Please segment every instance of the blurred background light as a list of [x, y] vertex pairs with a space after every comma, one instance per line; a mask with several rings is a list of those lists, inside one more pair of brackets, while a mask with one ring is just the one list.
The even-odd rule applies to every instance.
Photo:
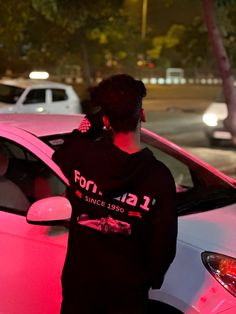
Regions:
[[30, 79], [48, 79], [49, 75], [49, 73], [44, 71], [34, 71], [30, 73], [29, 76]]
[[154, 77], [150, 79], [150, 84], [157, 84], [157, 78], [154, 78]]

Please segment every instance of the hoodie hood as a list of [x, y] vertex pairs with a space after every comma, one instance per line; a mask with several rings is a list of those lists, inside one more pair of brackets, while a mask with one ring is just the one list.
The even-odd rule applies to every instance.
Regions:
[[96, 161], [97, 169], [93, 173], [94, 180], [104, 195], [114, 197], [120, 195], [125, 192], [130, 191], [143, 181], [146, 176], [150, 173], [148, 169], [147, 170], [147, 165], [152, 164], [155, 159], [151, 151], [147, 148], [142, 149], [142, 150], [132, 154], [129, 154], [121, 150], [116, 146], [111, 143], [104, 143], [104, 145], [98, 145], [97, 150], [95, 147], [96, 153]]

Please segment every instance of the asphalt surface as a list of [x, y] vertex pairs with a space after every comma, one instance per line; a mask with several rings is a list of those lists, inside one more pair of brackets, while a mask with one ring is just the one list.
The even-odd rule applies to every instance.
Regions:
[[[217, 147], [210, 147], [204, 132], [204, 126], [202, 120], [202, 113], [209, 102], [209, 100], [201, 101], [195, 101], [195, 105], [188, 106], [188, 100], [184, 99], [183, 100], [179, 99], [177, 104], [173, 105], [173, 100], [165, 100], [161, 107], [160, 105], [161, 101], [149, 100], [145, 100], [144, 107], [146, 114], [147, 121], [142, 126], [153, 131], [165, 137], [184, 148], [190, 152], [236, 180], [236, 147], [228, 145], [224, 145]], [[202, 109], [198, 110], [200, 106]]]

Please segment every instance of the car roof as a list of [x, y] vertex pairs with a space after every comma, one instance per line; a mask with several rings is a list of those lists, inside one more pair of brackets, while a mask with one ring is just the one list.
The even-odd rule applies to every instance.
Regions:
[[69, 85], [62, 83], [54, 82], [46, 80], [27, 79], [21, 78], [13, 79], [9, 79], [5, 78], [0, 80], [0, 84], [2, 84], [24, 88], [36, 86], [39, 87], [68, 87]]
[[52, 114], [48, 115], [40, 114], [0, 114], [0, 125], [2, 124], [11, 126], [26, 130], [28, 132], [33, 134], [38, 137], [48, 136], [56, 134], [63, 134], [70, 133], [72, 130], [77, 128], [81, 121], [84, 115], [83, 114], [69, 115]]

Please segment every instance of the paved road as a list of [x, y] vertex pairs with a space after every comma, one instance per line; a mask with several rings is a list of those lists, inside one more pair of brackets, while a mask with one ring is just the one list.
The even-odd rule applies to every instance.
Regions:
[[[147, 118], [147, 122], [143, 126], [169, 139], [202, 159], [232, 177], [236, 178], [236, 148], [230, 147], [231, 146], [225, 147], [210, 148], [204, 133], [202, 120], [202, 111], [198, 112], [198, 110], [186, 110], [184, 107], [186, 102], [182, 102], [182, 107], [164, 107], [155, 109], [153, 102], [146, 101], [144, 106]], [[172, 101], [166, 101], [166, 105], [171, 104]]]

